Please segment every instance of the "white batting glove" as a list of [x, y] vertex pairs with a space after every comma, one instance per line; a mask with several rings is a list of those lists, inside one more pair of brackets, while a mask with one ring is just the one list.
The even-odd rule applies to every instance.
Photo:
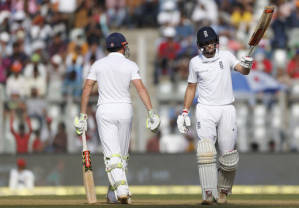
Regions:
[[240, 65], [244, 67], [244, 68], [251, 69], [253, 62], [253, 58], [249, 56], [246, 56], [242, 57], [240, 61]]
[[184, 134], [188, 132], [189, 129], [188, 129], [191, 125], [191, 121], [189, 116], [188, 115], [189, 111], [186, 109], [185, 108], [179, 116], [178, 116], [177, 120], [177, 124], [179, 132]]
[[83, 133], [83, 131], [87, 131], [87, 114], [80, 113], [80, 114], [79, 118], [77, 115], [75, 118], [73, 124], [75, 128], [76, 132], [78, 135], [82, 135]]
[[158, 115], [159, 114], [156, 114], [153, 110], [149, 110], [148, 113], [148, 115], [146, 121], [146, 127], [152, 131], [155, 132], [158, 130], [160, 123], [160, 119]]

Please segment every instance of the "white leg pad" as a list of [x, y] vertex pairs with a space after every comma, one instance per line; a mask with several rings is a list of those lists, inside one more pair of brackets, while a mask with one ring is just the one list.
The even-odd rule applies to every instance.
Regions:
[[104, 158], [106, 167], [106, 170], [110, 184], [112, 188], [112, 190], [116, 191], [116, 195], [119, 195], [121, 192], [121, 196], [124, 192], [129, 192], [128, 189], [127, 181], [126, 177], [125, 170], [123, 162], [121, 155], [117, 154], [113, 154], [115, 155], [107, 156]]
[[207, 198], [206, 195], [207, 192], [211, 192], [214, 198], [216, 199], [218, 198], [217, 183], [217, 169], [216, 162], [217, 152], [215, 146], [211, 140], [207, 139], [202, 139], [204, 140], [199, 141], [197, 147], [197, 160], [199, 172], [199, 176], [202, 189], [202, 196], [204, 201]]
[[237, 167], [239, 160], [239, 155], [236, 149], [235, 151], [228, 152], [219, 157], [219, 161], [218, 178], [218, 192], [223, 191], [230, 195], [232, 188], [232, 187], [234, 180]]

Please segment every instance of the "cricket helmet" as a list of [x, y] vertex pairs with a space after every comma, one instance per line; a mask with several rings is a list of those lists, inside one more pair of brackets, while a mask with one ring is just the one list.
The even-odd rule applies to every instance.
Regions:
[[111, 33], [106, 39], [106, 48], [108, 49], [121, 48], [129, 43], [126, 40], [126, 39], [123, 34], [115, 32], [113, 33]]
[[219, 42], [219, 38], [218, 36], [212, 27], [208, 26], [203, 26], [205, 27], [200, 28], [197, 33], [197, 45], [200, 47], [202, 47], [206, 45], [214, 42], [214, 43], [218, 44]]

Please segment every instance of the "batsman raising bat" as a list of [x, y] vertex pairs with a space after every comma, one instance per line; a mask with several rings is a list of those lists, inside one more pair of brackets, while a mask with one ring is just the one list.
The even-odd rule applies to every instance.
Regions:
[[96, 81], [98, 84], [98, 91], [99, 95], [96, 114], [96, 118], [98, 127], [98, 131], [102, 145], [106, 170], [110, 184], [107, 195], [107, 199], [108, 203], [117, 203], [128, 204], [131, 200], [131, 196], [127, 182], [126, 173], [131, 132], [133, 112], [132, 103], [129, 91], [130, 83], [133, 83], [148, 112], [146, 125], [150, 130], [155, 131], [158, 129], [160, 122], [159, 116], [154, 112], [149, 95], [141, 79], [138, 66], [132, 61], [128, 60], [129, 52], [128, 44], [125, 37], [120, 33], [112, 33], [106, 39], [106, 47], [109, 53], [106, 57], [96, 61], [91, 67], [86, 78], [81, 99], [81, 110], [80, 117], [74, 123], [77, 134], [81, 135], [87, 128], [87, 120], [86, 109], [90, 94]]
[[[235, 100], [233, 94], [231, 75], [231, 70], [237, 71], [244, 75], [248, 75], [252, 66], [253, 58], [248, 56], [244, 57], [239, 61], [230, 51], [219, 50], [218, 45], [219, 41], [218, 36], [211, 27], [205, 26], [198, 30], [197, 35], [197, 44], [200, 51], [200, 54], [192, 58], [189, 63], [189, 68], [188, 85], [185, 93], [184, 104], [184, 108], [178, 117], [177, 122], [178, 128], [181, 133], [187, 133], [188, 129], [191, 125], [189, 111], [197, 89], [198, 93], [198, 103], [196, 106], [196, 129], [199, 140], [197, 146], [197, 159], [201, 188], [202, 186], [202, 204], [210, 205], [216, 202], [222, 204], [227, 202], [227, 197], [231, 192], [239, 157], [237, 150], [235, 149], [237, 132], [236, 121], [236, 112], [233, 104]], [[217, 153], [215, 145], [218, 137], [218, 143], [218, 167], [217, 164]]]

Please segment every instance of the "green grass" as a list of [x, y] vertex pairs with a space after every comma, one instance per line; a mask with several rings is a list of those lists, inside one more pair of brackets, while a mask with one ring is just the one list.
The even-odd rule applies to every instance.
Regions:
[[97, 197], [99, 202], [94, 205], [90, 205], [86, 204], [86, 200], [84, 195], [80, 195], [78, 196], [16, 196], [0, 197], [0, 207], [13, 208], [53, 208], [65, 207], [84, 208], [107, 207], [118, 208], [125, 208], [129, 207], [134, 208], [140, 207], [145, 208], [161, 207], [162, 208], [193, 208], [197, 207], [222, 208], [230, 207], [235, 208], [269, 208], [271, 207], [276, 208], [280, 207], [289, 208], [299, 208], [299, 195], [233, 195], [229, 197], [229, 204], [223, 205], [204, 206], [200, 205], [201, 199], [201, 195], [133, 195], [133, 205], [110, 205], [105, 203], [105, 195], [99, 195]]

